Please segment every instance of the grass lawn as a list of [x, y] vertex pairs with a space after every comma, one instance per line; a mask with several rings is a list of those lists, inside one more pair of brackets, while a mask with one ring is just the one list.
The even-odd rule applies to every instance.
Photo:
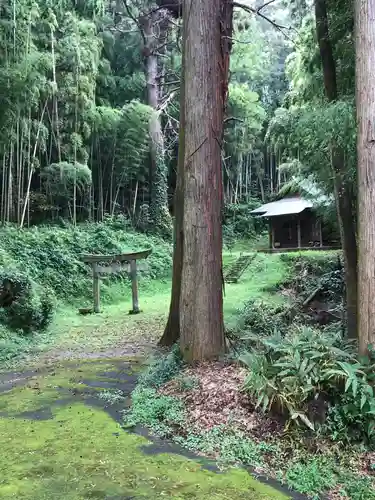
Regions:
[[[87, 299], [73, 305], [61, 304], [52, 324], [47, 332], [34, 335], [32, 340], [28, 339], [22, 344], [14, 347], [23, 353], [23, 357], [3, 363], [4, 367], [15, 366], [15, 362], [30, 365], [42, 352], [49, 352], [53, 361], [53, 353], [65, 352], [66, 356], [83, 351], [94, 352], [124, 347], [130, 344], [143, 344], [156, 342], [162, 333], [166, 322], [169, 308], [171, 283], [167, 281], [140, 281], [139, 298], [142, 313], [138, 315], [128, 315], [131, 308], [131, 291], [129, 282], [116, 284], [106, 288], [105, 298], [101, 303], [101, 314], [83, 315], [78, 314], [78, 307], [91, 305]], [[267, 301], [277, 301], [283, 299], [268, 290], [281, 280], [285, 273], [286, 267], [278, 255], [258, 254], [236, 284], [225, 284], [224, 315], [226, 324], [231, 327], [236, 323], [238, 311], [247, 300], [254, 298]], [[231, 265], [240, 255], [240, 251], [236, 250], [231, 253], [223, 253], [224, 266]]]
[[[238, 312], [246, 301], [252, 299], [257, 299], [270, 302], [280, 301], [285, 300], [281, 296], [269, 291], [272, 287], [282, 280], [286, 273], [286, 267], [280, 258], [280, 255], [264, 254], [258, 253], [237, 284], [225, 283], [224, 311], [225, 325], [234, 326], [237, 320]], [[235, 256], [238, 257], [240, 253], [236, 252]]]

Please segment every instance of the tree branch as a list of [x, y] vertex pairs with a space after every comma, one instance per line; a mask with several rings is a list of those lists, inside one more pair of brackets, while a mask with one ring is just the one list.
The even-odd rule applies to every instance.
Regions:
[[157, 4], [159, 8], [163, 8], [168, 10], [173, 17], [177, 19], [182, 16], [182, 0], [156, 0], [156, 4]]
[[131, 20], [135, 23], [138, 28], [143, 39], [144, 44], [146, 45], [146, 40], [143, 28], [141, 24], [137, 18], [133, 15], [129, 6], [127, 2], [127, 0], [122, 0], [123, 4], [128, 15]]
[[257, 9], [256, 11], [259, 15], [259, 12], [269, 5], [275, 2], [275, 0], [270, 0], [268, 1]]
[[240, 9], [244, 10], [249, 13], [257, 15], [269, 23], [276, 29], [281, 32], [284, 36], [290, 40], [292, 40], [286, 32], [285, 34], [285, 30], [291, 31], [290, 30], [294, 29], [291, 27], [289, 27], [281, 25], [271, 19], [260, 11], [269, 4], [273, 2], [275, 0], [272, 0], [267, 3], [256, 9], [244, 4], [242, 4], [238, 2], [233, 2], [233, 7], [242, 8]]
[[175, 94], [175, 92], [179, 89], [173, 89], [175, 90], [171, 91], [169, 95], [165, 98], [164, 102], [159, 105], [158, 110], [157, 110], [159, 114], [166, 109], [170, 101], [174, 98]]
[[235, 121], [239, 122], [244, 123], [244, 120], [242, 119], [231, 116], [232, 117], [229, 117], [225, 118], [223, 123], [225, 124], [226, 123], [231, 121]]

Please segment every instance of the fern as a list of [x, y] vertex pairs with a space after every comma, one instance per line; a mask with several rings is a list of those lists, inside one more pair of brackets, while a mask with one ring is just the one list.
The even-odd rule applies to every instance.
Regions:
[[350, 399], [351, 405], [348, 411], [367, 419], [366, 427], [369, 433], [373, 427], [372, 423], [375, 412], [375, 400], [372, 386], [374, 379], [374, 367], [369, 360], [358, 360], [350, 343], [342, 340], [339, 335], [328, 334], [305, 328], [282, 337], [278, 334], [268, 337], [252, 337], [254, 350], [240, 357], [240, 362], [250, 369], [242, 388], [254, 398], [257, 407], [261, 407], [265, 411], [274, 411], [286, 414], [289, 418], [289, 424], [293, 422], [302, 423], [312, 430], [317, 426], [309, 414], [309, 406], [318, 399], [330, 405], [340, 404], [343, 397]]

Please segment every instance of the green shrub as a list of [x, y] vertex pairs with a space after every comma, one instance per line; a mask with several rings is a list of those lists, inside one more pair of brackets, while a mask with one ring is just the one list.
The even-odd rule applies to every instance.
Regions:
[[5, 325], [0, 323], [0, 362], [3, 363], [9, 361], [19, 354], [20, 349], [27, 350], [28, 346], [30, 342], [30, 337], [25, 335], [21, 332], [15, 332], [8, 329]]
[[332, 467], [332, 464], [320, 457], [316, 457], [306, 461], [305, 463], [301, 462], [298, 462], [289, 466], [285, 476], [286, 482], [290, 488], [303, 494], [307, 494], [310, 498], [321, 499], [321, 494], [326, 492], [335, 486], [337, 479]]
[[320, 277], [327, 273], [335, 270], [339, 267], [341, 267], [340, 258], [341, 260], [341, 253], [337, 251], [324, 252], [310, 251], [304, 252], [293, 252], [280, 254], [280, 259], [289, 265], [292, 275], [304, 273], [305, 274], [312, 275]]
[[[69, 300], [79, 297], [85, 297], [91, 295], [92, 281], [90, 269], [81, 261], [81, 255], [87, 253], [120, 253], [148, 248], [152, 247], [153, 251], [147, 260], [148, 270], [141, 272], [141, 277], [162, 279], [171, 275], [172, 251], [171, 244], [163, 241], [162, 239], [137, 233], [128, 227], [126, 220], [122, 218], [113, 218], [101, 223], [86, 223], [75, 227], [64, 224], [62, 227], [40, 226], [22, 230], [14, 226], [8, 226], [1, 229], [0, 250], [0, 267], [10, 268], [18, 270], [43, 287], [48, 287], [53, 290], [57, 297], [65, 300]], [[111, 280], [120, 279], [111, 276]]]
[[0, 268], [0, 322], [9, 328], [15, 330], [20, 330], [25, 333], [29, 333], [36, 330], [44, 330], [50, 323], [52, 319], [55, 306], [54, 293], [49, 289], [44, 290], [36, 284], [26, 275], [16, 271]]
[[220, 461], [227, 463], [239, 463], [248, 466], [256, 467], [264, 464], [263, 456], [265, 444], [257, 443], [251, 439], [242, 432], [227, 425], [220, 425], [199, 433], [194, 433], [188, 432], [187, 436], [178, 436], [175, 440], [177, 443], [192, 451], [198, 452], [213, 456], [218, 457]]
[[327, 298], [339, 303], [342, 299], [344, 288], [344, 277], [340, 254], [339, 252], [316, 252], [313, 251], [301, 253], [286, 253], [280, 255], [280, 259], [288, 265], [288, 274], [286, 279], [279, 285], [293, 289], [298, 295], [303, 300], [319, 286]]
[[339, 498], [348, 498], [354, 500], [375, 500], [375, 492], [372, 478], [366, 477], [355, 476], [340, 466], [336, 461], [331, 458], [320, 456], [303, 459], [290, 464], [287, 468], [285, 475], [280, 475], [280, 479], [284, 480], [291, 489], [307, 495], [311, 498], [318, 499], [328, 491], [334, 488], [335, 493], [339, 495]]
[[373, 366], [369, 361], [356, 359], [354, 350], [348, 342], [343, 341], [338, 334], [324, 333], [310, 329], [304, 328], [282, 337], [279, 333], [269, 337], [253, 337], [254, 349], [240, 358], [249, 371], [243, 387], [256, 401], [256, 405], [268, 410], [284, 414], [289, 418], [289, 424], [292, 422], [303, 423], [313, 431], [326, 418], [327, 408], [339, 405], [346, 414], [345, 426], [358, 420], [360, 424], [361, 438], [365, 437], [369, 439], [374, 435], [375, 400], [372, 386], [374, 379]]
[[286, 332], [290, 324], [289, 306], [266, 303], [252, 298], [251, 300], [247, 301], [240, 314], [238, 322], [238, 327], [243, 330], [262, 335], [272, 335], [275, 331]]
[[140, 375], [136, 389], [132, 392], [132, 405], [130, 410], [125, 413], [125, 419], [126, 425], [131, 426], [139, 424], [149, 427], [155, 433], [162, 436], [172, 435], [172, 428], [183, 424], [184, 418], [184, 407], [182, 403], [174, 397], [162, 395], [157, 393], [157, 389], [173, 378], [180, 372], [183, 362], [179, 347], [176, 343], [167, 355], [158, 355], [154, 356], [145, 371]]
[[362, 442], [364, 435], [368, 441], [373, 441], [375, 434], [375, 405], [373, 384], [374, 378], [372, 371], [375, 367], [364, 363], [346, 364], [340, 363], [341, 372], [345, 371], [345, 375], [341, 373], [342, 381], [345, 381], [344, 393], [341, 392], [334, 400], [327, 412], [327, 417], [321, 429], [321, 433], [330, 437], [334, 441], [345, 445], [354, 442]]
[[[225, 234], [231, 233], [237, 237], [242, 239], [251, 238], [260, 233], [265, 228], [265, 220], [254, 217], [251, 211], [260, 205], [259, 199], [250, 199], [247, 203], [233, 204], [227, 204], [224, 209], [224, 219], [223, 224]], [[229, 226], [232, 230], [228, 230]]]
[[176, 344], [167, 355], [163, 355], [155, 356], [151, 361], [145, 372], [143, 372], [139, 379], [139, 385], [146, 387], [159, 388], [178, 374], [181, 369], [183, 362], [179, 346]]
[[343, 475], [341, 486], [338, 492], [341, 495], [352, 500], [375, 500], [375, 491], [373, 482], [371, 477], [356, 477], [346, 473], [347, 474]]
[[124, 413], [125, 427], [131, 427], [137, 425], [141, 425], [146, 426], [159, 436], [167, 437], [173, 434], [173, 428], [183, 425], [185, 417], [183, 404], [177, 399], [170, 396], [160, 395], [155, 389], [139, 386], [132, 392], [132, 408]]

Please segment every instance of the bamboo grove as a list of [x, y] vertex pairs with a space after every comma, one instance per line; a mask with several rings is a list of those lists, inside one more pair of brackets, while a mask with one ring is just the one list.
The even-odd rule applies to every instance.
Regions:
[[[85, 220], [102, 220], [105, 216], [123, 213], [142, 229], [150, 225], [170, 233], [170, 214], [175, 186], [178, 146], [180, 69], [181, 63], [181, 22], [148, 0], [109, 1], [105, 0], [74, 1], [68, 0], [5, 0], [0, 6], [0, 180], [1, 184], [0, 221], [17, 223], [20, 227], [64, 219], [74, 223]], [[243, 11], [235, 11], [235, 42], [232, 54], [229, 102], [223, 156], [223, 168], [226, 202], [231, 203], [246, 202], [260, 193], [264, 197], [277, 190], [283, 177], [277, 168], [280, 159], [272, 148], [265, 143], [265, 126], [286, 89], [283, 66], [290, 48], [286, 39], [267, 24]], [[285, 17], [285, 9], [275, 10], [277, 16]]]

